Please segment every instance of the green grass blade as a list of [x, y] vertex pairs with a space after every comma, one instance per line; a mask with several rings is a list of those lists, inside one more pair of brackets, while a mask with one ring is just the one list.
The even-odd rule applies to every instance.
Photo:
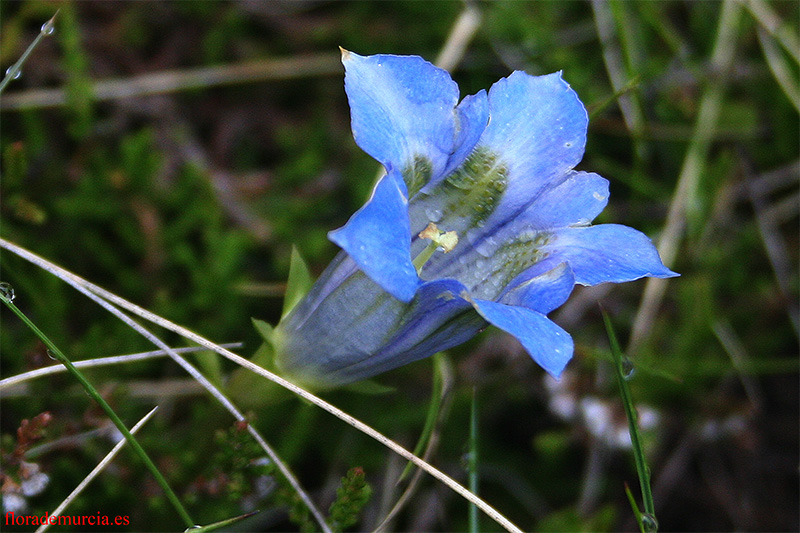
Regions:
[[34, 49], [44, 37], [51, 35], [54, 30], [55, 17], [59, 14], [57, 10], [52, 18], [43, 25], [40, 32], [34, 40], [28, 47], [18, 60], [8, 69], [4, 77], [0, 82], [0, 92], [1, 94], [9, 83], [20, 75], [22, 66]]
[[643, 532], [650, 532], [657, 531], [653, 498], [650, 483], [650, 473], [646, 463], [644, 452], [638, 427], [638, 419], [628, 382], [631, 375], [632, 369], [629, 362], [622, 352], [608, 315], [602, 310], [603, 317], [614, 361], [615, 372], [628, 422], [630, 435], [636, 468], [641, 488], [644, 511], [638, 518], [640, 526]]
[[193, 526], [186, 529], [184, 533], [204, 533], [219, 530], [233, 525], [241, 521], [256, 515], [261, 511], [254, 511], [248, 513], [203, 526]]
[[30, 328], [33, 333], [44, 343], [51, 354], [66, 367], [69, 373], [81, 384], [88, 395], [97, 402], [129, 443], [132, 448], [145, 464], [164, 491], [168, 499], [188, 527], [194, 526], [194, 522], [153, 462], [119, 417], [97, 391], [94, 387], [66, 356], [7, 296], [5, 292], [0, 292], [0, 300]]
[[[479, 482], [478, 466], [479, 462], [478, 449], [478, 410], [477, 391], [473, 387], [470, 417], [470, 429], [468, 459], [468, 472], [469, 490], [474, 494], [478, 494]], [[480, 532], [478, 510], [475, 505], [470, 505], [469, 510], [469, 529], [470, 533], [476, 533]]]
[[[427, 445], [430, 439], [436, 424], [442, 405], [444, 384], [442, 354], [438, 353], [433, 356], [434, 368], [432, 394], [423, 430], [413, 451], [413, 455], [420, 456]], [[413, 463], [409, 462], [406, 466], [398, 479], [398, 483], [402, 482], [409, 474], [413, 467]]]

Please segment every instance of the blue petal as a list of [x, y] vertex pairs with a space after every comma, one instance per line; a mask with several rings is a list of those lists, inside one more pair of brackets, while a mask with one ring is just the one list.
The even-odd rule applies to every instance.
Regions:
[[[575, 284], [575, 277], [567, 263], [562, 263], [554, 268], [518, 284], [501, 298], [501, 302], [510, 305], [527, 307], [545, 315], [564, 304], [572, 292]], [[524, 280], [529, 273], [524, 273], [518, 277]]]
[[560, 72], [542, 76], [534, 76], [518, 71], [494, 84], [489, 91], [489, 106], [491, 119], [477, 146], [497, 154], [508, 169], [508, 185], [499, 208], [487, 224], [501, 222], [527, 205], [543, 187], [555, 181], [559, 181], [581, 160], [585, 147], [588, 116], [583, 105], [576, 94], [562, 78]]
[[401, 172], [415, 164], [415, 159], [422, 158], [430, 163], [433, 177], [441, 174], [453, 150], [456, 134], [455, 109], [459, 96], [458, 86], [445, 71], [416, 56], [373, 55], [365, 57], [343, 50], [342, 59], [346, 71], [345, 88], [351, 108], [353, 134], [358, 145], [387, 168], [395, 168]]
[[395, 297], [407, 303], [413, 298], [420, 281], [410, 258], [410, 232], [405, 187], [399, 173], [393, 170], [378, 182], [368, 202], [352, 216], [345, 226], [329, 233], [329, 239], [345, 250], [361, 269], [374, 281]]
[[319, 388], [325, 388], [364, 379], [423, 358], [466, 341], [486, 327], [487, 323], [463, 297], [465, 288], [455, 280], [440, 280], [422, 285], [411, 303], [403, 303], [384, 292], [362, 272], [356, 272], [307, 313], [298, 313], [297, 306], [284, 318], [273, 333], [273, 344], [276, 350], [276, 365], [283, 374], [296, 382]]
[[542, 314], [533, 310], [485, 300], [475, 300], [476, 309], [488, 322], [516, 337], [534, 360], [549, 373], [558, 378], [568, 362], [572, 357], [574, 348], [572, 339], [569, 334]]
[[[358, 361], [336, 370], [337, 374], [347, 381], [353, 381], [366, 378], [430, 356], [437, 352], [451, 348], [465, 342], [487, 327], [487, 323], [475, 310], [472, 304], [464, 299], [465, 291], [463, 285], [454, 280], [436, 280], [422, 285], [410, 305], [404, 310], [400, 319], [391, 335], [385, 336], [383, 345], [367, 358]], [[361, 331], [360, 336], [377, 336], [385, 332], [372, 329]], [[384, 322], [393, 322], [384, 316]]]
[[428, 193], [449, 174], [461, 165], [476, 145], [484, 131], [489, 121], [489, 110], [487, 92], [482, 90], [475, 94], [465, 97], [456, 108], [456, 136], [453, 153], [449, 158], [446, 166], [441, 175], [435, 176], [422, 191]]
[[673, 277], [678, 275], [664, 266], [655, 247], [649, 238], [642, 233], [629, 227], [615, 224], [608, 224], [588, 227], [573, 227], [556, 230], [551, 236], [550, 241], [542, 249], [550, 254], [550, 261], [567, 261], [575, 274], [576, 282], [585, 285], [594, 285], [605, 282], [613, 282], [617, 283], [631, 281], [644, 277], [657, 277], [662, 278]]
[[542, 191], [521, 216], [517, 218], [517, 223], [527, 223], [533, 228], [539, 230], [557, 228], [575, 225], [588, 225], [605, 207], [608, 201], [609, 193], [609, 181], [594, 173], [570, 171], [563, 181]]

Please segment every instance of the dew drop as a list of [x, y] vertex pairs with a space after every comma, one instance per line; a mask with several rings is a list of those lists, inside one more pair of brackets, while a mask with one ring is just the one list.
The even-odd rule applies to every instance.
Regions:
[[57, 361], [58, 361], [58, 359], [50, 349], [47, 349], [46, 352], [47, 356], [51, 359]]
[[626, 381], [632, 379], [636, 372], [635, 367], [632, 361], [626, 357], [622, 361], [622, 366], [623, 376]]
[[40, 30], [42, 34], [47, 35], [51, 35], [55, 32], [55, 28], [53, 24], [53, 20], [46, 22], [42, 25]]
[[[17, 79], [21, 77], [22, 73], [21, 69], [16, 72], [12, 79]], [[7, 77], [10, 74], [13, 68], [13, 66], [12, 66], [8, 68], [5, 73]]]
[[647, 513], [643, 513], [641, 517], [641, 521], [643, 530], [647, 533], [654, 533], [658, 531], [659, 525], [657, 519], [651, 514]]
[[184, 530], [184, 533], [191, 532], [189, 531], [201, 529], [204, 527], [200, 525], [194, 525], [189, 527]]
[[439, 222], [443, 216], [443, 212], [439, 209], [431, 208], [426, 208], [425, 211], [426, 215], [431, 222]]
[[0, 282], [0, 293], [4, 297], [9, 301], [13, 301], [15, 297], [15, 292], [12, 285], [6, 282]]

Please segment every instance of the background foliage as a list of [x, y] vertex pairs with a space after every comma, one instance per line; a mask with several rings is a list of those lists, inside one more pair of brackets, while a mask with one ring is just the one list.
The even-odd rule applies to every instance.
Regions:
[[[1, 100], [2, 236], [217, 342], [243, 341], [242, 354], [252, 354], [260, 342], [249, 318], [277, 322], [292, 244], [298, 246], [317, 274], [336, 251], [325, 232], [342, 225], [369, 194], [378, 166], [352, 142], [337, 45], [362, 54], [399, 53], [435, 59], [465, 4], [457, 2], [222, 2], [2, 2], [0, 61], [4, 70], [17, 59], [58, 7], [56, 32], [40, 44]], [[611, 179], [611, 202], [599, 220], [623, 223], [647, 232], [658, 243], [675, 198], [685, 203], [672, 280], [656, 314], [631, 345], [636, 371], [630, 383], [644, 419], [657, 514], [663, 530], [797, 531], [798, 521], [798, 126], [797, 1], [754, 2], [741, 6], [731, 41], [719, 42], [722, 2], [499, 2], [469, 4], [481, 14], [480, 25], [452, 75], [468, 95], [519, 68], [537, 75], [560, 70], [593, 113], [586, 156], [580, 166]], [[543, 374], [512, 339], [493, 331], [448, 354], [453, 367], [452, 398], [433, 463], [463, 482], [472, 390], [479, 396], [480, 494], [525, 530], [634, 530], [623, 484], [637, 485], [629, 450], [616, 444], [618, 428], [625, 428], [597, 301], [611, 314], [623, 343], [640, 317], [644, 282], [580, 291], [554, 316], [576, 339], [576, 357], [558, 386]], [[139, 436], [199, 523], [213, 522], [254, 509], [264, 510], [245, 527], [260, 530], [296, 529], [286, 516], [294, 501], [227, 415], [170, 361], [158, 360], [87, 372], [125, 421], [134, 422], [156, 403], [162, 408]], [[44, 489], [23, 499], [30, 515], [51, 511], [110, 448], [108, 422], [68, 377], [56, 375], [3, 394], [2, 433], [4, 476], [20, 481], [15, 448], [50, 478]], [[398, 496], [394, 483], [404, 464], [381, 446], [317, 409], [291, 398], [264, 402], [254, 390], [230, 390], [325, 510], [334, 500], [342, 478], [366, 480], [374, 490], [355, 528], [374, 528]], [[4, 251], [1, 278], [16, 288], [17, 303], [74, 360], [152, 349], [130, 329], [54, 278]], [[135, 457], [124, 452], [67, 512], [130, 516], [132, 531], [181, 530], [181, 523]], [[411, 448], [425, 421], [431, 390], [432, 361], [422, 361], [378, 378], [396, 391], [374, 398], [343, 390], [325, 395], [330, 401]], [[424, 476], [411, 503], [393, 525], [398, 530], [461, 530], [467, 525], [467, 503]], [[2, 309], [2, 378], [50, 363], [43, 347], [22, 324]], [[195, 359], [210, 377], [222, 384], [234, 369], [211, 356]], [[674, 196], [690, 152], [697, 150], [696, 186]], [[706, 98], [720, 91], [719, 118], [695, 131]], [[285, 75], [250, 77], [240, 64], [267, 66], [289, 60]], [[46, 411], [40, 440], [17, 428]], [[158, 74], [172, 88], [149, 95], [141, 89]], [[714, 70], [715, 53], [732, 53], [730, 69]], [[499, 527], [481, 516], [482, 530]], [[230, 74], [225, 83], [213, 82], [222, 71]], [[197, 79], [187, 75], [209, 66]], [[5, 502], [13, 488], [3, 484]]]

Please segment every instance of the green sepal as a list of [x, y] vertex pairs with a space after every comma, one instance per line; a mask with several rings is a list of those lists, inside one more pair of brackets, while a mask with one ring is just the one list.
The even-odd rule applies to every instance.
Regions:
[[308, 292], [313, 284], [313, 279], [306, 263], [297, 248], [293, 245], [290, 260], [290, 269], [289, 273], [281, 318], [285, 317], [292, 309]]
[[210, 351], [201, 351], [194, 354], [194, 359], [205, 376], [217, 387], [221, 386], [223, 379], [223, 372], [221, 359], [217, 353]]
[[268, 322], [253, 318], [251, 318], [253, 325], [259, 334], [265, 341], [271, 345], [273, 345], [273, 337], [274, 327], [270, 324]]
[[383, 385], [373, 380], [362, 381], [353, 383], [343, 386], [342, 389], [351, 392], [367, 395], [374, 396], [384, 395], [395, 392], [398, 390], [394, 387]]
[[[246, 410], [253, 409], [276, 403], [289, 397], [290, 393], [285, 389], [258, 375], [244, 368], [239, 368], [233, 371], [227, 383], [227, 390], [232, 400], [241, 408]], [[261, 367], [274, 372], [274, 363], [275, 351], [273, 347], [273, 334], [274, 328], [267, 322], [256, 319], [251, 319], [255, 328], [264, 341], [249, 360], [255, 364]]]

